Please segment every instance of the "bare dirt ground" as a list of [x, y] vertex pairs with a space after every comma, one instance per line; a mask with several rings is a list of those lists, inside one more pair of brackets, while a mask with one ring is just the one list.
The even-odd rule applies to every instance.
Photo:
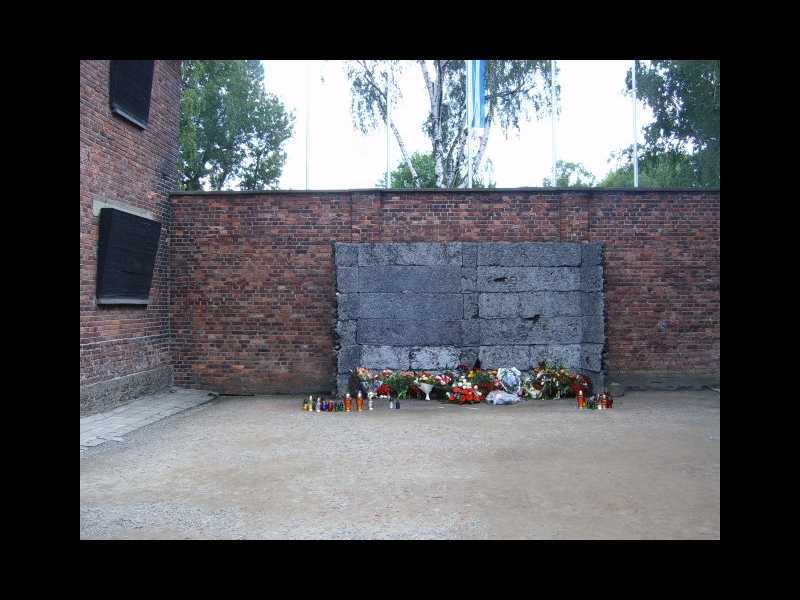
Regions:
[[222, 397], [129, 434], [125, 442], [108, 442], [80, 456], [80, 539], [720, 539], [720, 395], [713, 391], [629, 392], [608, 411], [578, 411], [572, 400], [525, 402], [519, 405], [463, 407], [407, 400], [397, 412], [381, 404], [372, 412], [319, 414], [302, 412], [299, 397]]

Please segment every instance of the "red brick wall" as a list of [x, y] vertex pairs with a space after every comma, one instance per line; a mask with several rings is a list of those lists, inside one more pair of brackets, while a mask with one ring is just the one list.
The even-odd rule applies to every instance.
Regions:
[[172, 314], [176, 384], [233, 393], [314, 391], [333, 388], [335, 299], [332, 241], [601, 241], [605, 243], [608, 319], [608, 367], [611, 372], [646, 371], [719, 374], [719, 192], [519, 191], [443, 192], [375, 192], [290, 193], [173, 195], [173, 224], [171, 244]]
[[[169, 262], [168, 258], [170, 210], [169, 193], [176, 188], [180, 95], [180, 61], [155, 61], [148, 129], [143, 130], [111, 112], [109, 105], [109, 60], [85, 60], [80, 62], [80, 245], [81, 249], [80, 288], [80, 310], [81, 386], [172, 364], [170, 352], [169, 291]], [[140, 307], [122, 306], [97, 306], [95, 296], [96, 260], [99, 217], [93, 216], [92, 207], [94, 200], [111, 200], [149, 211], [162, 223], [161, 239], [155, 265], [149, 305]]]

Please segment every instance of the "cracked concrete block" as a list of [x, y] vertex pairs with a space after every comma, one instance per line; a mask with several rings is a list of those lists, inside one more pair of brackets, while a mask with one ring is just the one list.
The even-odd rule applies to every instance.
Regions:
[[476, 361], [479, 357], [480, 347], [478, 346], [471, 347], [462, 347], [458, 349], [458, 364], [464, 364], [472, 367]]
[[587, 292], [603, 292], [603, 270], [602, 266], [581, 267], [581, 281], [580, 290]]
[[590, 316], [582, 317], [581, 329], [582, 329], [581, 341], [585, 343], [594, 343], [603, 344], [605, 340], [605, 332], [604, 321], [602, 315]]
[[530, 346], [530, 362], [532, 367], [536, 367], [541, 361], [545, 361], [551, 364], [556, 364], [569, 369], [577, 369], [581, 368], [581, 348], [580, 344], [559, 345], [551, 345], [538, 345]]
[[346, 346], [339, 349], [338, 356], [338, 373], [345, 373], [362, 365], [361, 364], [362, 346], [358, 345]]
[[498, 346], [481, 346], [479, 354], [482, 368], [487, 369], [506, 367], [515, 367], [523, 371], [531, 368], [529, 346], [525, 345], [500, 345]]
[[356, 339], [359, 344], [392, 345], [400, 345], [405, 346], [431, 344], [436, 345], [460, 345], [462, 338], [460, 321], [410, 320], [386, 319], [361, 319], [358, 321]]
[[358, 267], [338, 267], [336, 270], [336, 290], [341, 293], [356, 292], [358, 291]]
[[462, 250], [462, 267], [471, 267], [473, 268], [477, 266], [478, 243], [472, 242], [464, 242], [461, 244]]
[[337, 321], [336, 330], [338, 338], [338, 342], [341, 347], [355, 345], [356, 341], [357, 321], [353, 320], [346, 321]]
[[410, 368], [413, 370], [439, 370], [452, 369], [458, 364], [459, 356], [458, 350], [454, 347], [442, 347], [429, 346], [412, 348], [409, 355], [410, 361]]
[[475, 293], [465, 293], [463, 296], [463, 304], [464, 308], [463, 315], [463, 319], [473, 319], [478, 318], [479, 314], [478, 303], [478, 295]]
[[436, 293], [456, 293], [460, 291], [461, 267], [399, 266], [372, 266], [358, 268], [358, 291], [363, 292], [393, 292], [397, 293], [409, 291], [413, 292]]
[[560, 344], [580, 343], [581, 339], [581, 317], [541, 317], [537, 319], [494, 319], [480, 320], [480, 344], [485, 345], [502, 345], [545, 344], [549, 343]]
[[483, 319], [492, 318], [514, 318], [520, 316], [520, 295], [515, 293], [484, 293], [478, 295], [479, 316]]
[[581, 363], [580, 368], [590, 371], [599, 372], [602, 370], [602, 358], [603, 344], [581, 344]]
[[419, 319], [445, 321], [460, 320], [463, 313], [463, 301], [460, 294], [418, 294], [386, 293], [358, 293], [359, 301], [358, 314], [359, 318], [378, 319], [419, 320]]
[[337, 302], [338, 320], [351, 320], [359, 318], [360, 294], [337, 294]]
[[581, 244], [581, 263], [583, 267], [603, 265], [603, 244], [599, 242], [593, 242], [591, 243], [587, 243]]
[[574, 267], [479, 267], [477, 271], [476, 290], [482, 292], [492, 292], [496, 293], [505, 292], [545, 291], [569, 291], [581, 289], [581, 269]]
[[336, 243], [334, 247], [335, 255], [335, 263], [337, 267], [357, 266], [358, 262], [358, 250], [359, 244], [351, 243]]
[[465, 320], [461, 321], [461, 329], [462, 333], [461, 344], [465, 346], [479, 346], [481, 343], [482, 335], [481, 324], [481, 320], [477, 319], [472, 319], [470, 320]]
[[584, 292], [580, 294], [581, 306], [581, 314], [585, 316], [597, 316], [602, 317], [604, 305], [603, 296], [603, 292]]
[[363, 366], [369, 369], [374, 369], [387, 368], [395, 370], [409, 370], [409, 362], [410, 347], [363, 345], [361, 360]]
[[475, 268], [461, 268], [461, 284], [460, 288], [462, 292], [473, 292], [477, 291], [477, 272]]

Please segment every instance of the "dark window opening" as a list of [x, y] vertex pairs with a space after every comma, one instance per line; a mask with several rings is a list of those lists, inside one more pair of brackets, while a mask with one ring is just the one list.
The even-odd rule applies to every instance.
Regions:
[[109, 94], [111, 110], [143, 129], [148, 126], [152, 83], [154, 66], [154, 60], [110, 60], [110, 89]]

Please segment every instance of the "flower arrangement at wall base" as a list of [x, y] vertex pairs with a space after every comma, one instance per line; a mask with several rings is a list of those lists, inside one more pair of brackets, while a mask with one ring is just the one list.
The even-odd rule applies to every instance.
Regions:
[[591, 381], [584, 375], [568, 371], [567, 369], [554, 364], [549, 364], [545, 361], [541, 361], [537, 367], [533, 369], [531, 374], [523, 377], [522, 388], [527, 396], [534, 399], [556, 399], [576, 396], [578, 390], [582, 390], [587, 396], [591, 390]]
[[591, 381], [586, 377], [560, 366], [543, 361], [530, 372], [523, 374], [516, 368], [508, 368], [481, 370], [478, 362], [471, 368], [466, 365], [458, 365], [455, 370], [435, 374], [425, 371], [394, 371], [387, 369], [372, 371], [362, 367], [352, 370], [350, 380], [351, 390], [362, 391], [370, 397], [378, 396], [383, 397], [432, 399], [459, 404], [469, 404], [483, 402], [492, 391], [499, 390], [528, 399], [552, 399], [574, 397], [580, 389], [588, 397], [591, 392]]

